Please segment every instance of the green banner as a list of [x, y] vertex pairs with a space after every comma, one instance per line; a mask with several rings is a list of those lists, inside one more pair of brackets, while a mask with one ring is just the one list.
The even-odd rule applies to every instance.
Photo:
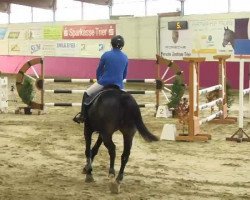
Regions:
[[45, 26], [43, 30], [43, 37], [44, 39], [48, 39], [57, 40], [62, 39], [62, 26]]

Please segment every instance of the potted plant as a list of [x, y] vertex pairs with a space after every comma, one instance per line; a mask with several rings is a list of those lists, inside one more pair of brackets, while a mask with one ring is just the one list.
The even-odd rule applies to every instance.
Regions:
[[177, 113], [176, 114], [176, 110], [180, 103], [184, 94], [185, 90], [185, 86], [182, 81], [182, 79], [178, 76], [176, 76], [176, 77], [171, 88], [171, 94], [170, 101], [167, 105], [170, 111], [171, 109], [172, 111], [172, 116], [175, 117]]
[[19, 92], [19, 95], [23, 102], [28, 105], [28, 107], [25, 107], [24, 110], [25, 114], [31, 114], [31, 110], [30, 106], [29, 106], [32, 100], [33, 100], [35, 96], [35, 92], [34, 88], [33, 81], [32, 79], [26, 76], [24, 76], [24, 78], [22, 86]]

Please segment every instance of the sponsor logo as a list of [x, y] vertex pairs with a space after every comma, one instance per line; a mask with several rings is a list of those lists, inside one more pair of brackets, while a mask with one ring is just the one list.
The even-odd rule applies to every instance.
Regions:
[[102, 24], [98, 25], [82, 25], [64, 26], [63, 29], [63, 39], [109, 39], [113, 37], [116, 33], [116, 28], [115, 24]]
[[8, 39], [18, 39], [19, 35], [20, 35], [20, 32], [9, 32]]
[[41, 44], [33, 44], [35, 45], [31, 45], [31, 54], [32, 54], [41, 50]]

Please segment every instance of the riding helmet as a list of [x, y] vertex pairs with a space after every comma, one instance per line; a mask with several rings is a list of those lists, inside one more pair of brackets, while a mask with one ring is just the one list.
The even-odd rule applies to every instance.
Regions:
[[113, 48], [115, 48], [122, 49], [124, 45], [124, 38], [122, 36], [118, 35], [116, 36], [114, 36], [111, 40], [111, 44]]

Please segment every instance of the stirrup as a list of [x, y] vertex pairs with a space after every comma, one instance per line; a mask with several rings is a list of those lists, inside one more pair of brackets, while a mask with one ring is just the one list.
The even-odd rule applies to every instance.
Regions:
[[80, 111], [73, 119], [73, 121], [79, 124], [84, 122], [84, 117], [81, 113]]

